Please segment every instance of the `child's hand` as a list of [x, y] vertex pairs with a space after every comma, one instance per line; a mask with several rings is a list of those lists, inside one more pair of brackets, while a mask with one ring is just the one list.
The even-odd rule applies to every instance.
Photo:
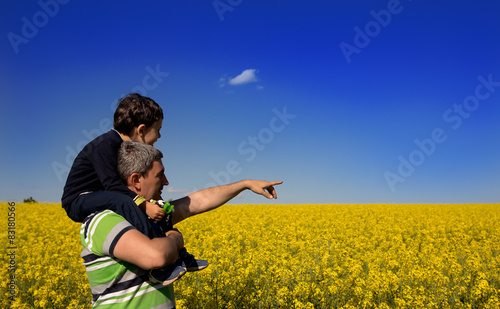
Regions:
[[145, 211], [148, 216], [152, 219], [156, 221], [160, 221], [166, 214], [166, 212], [157, 205], [157, 204], [146, 201], [145, 204], [146, 204]]

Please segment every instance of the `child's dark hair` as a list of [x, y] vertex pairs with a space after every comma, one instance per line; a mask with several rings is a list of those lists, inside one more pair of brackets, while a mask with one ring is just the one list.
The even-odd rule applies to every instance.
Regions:
[[136, 127], [143, 124], [147, 127], [151, 126], [157, 121], [163, 118], [163, 112], [160, 106], [155, 101], [148, 97], [143, 96], [137, 93], [131, 93], [118, 101], [118, 106], [114, 114], [114, 121], [113, 126], [118, 132], [129, 135], [135, 126]]

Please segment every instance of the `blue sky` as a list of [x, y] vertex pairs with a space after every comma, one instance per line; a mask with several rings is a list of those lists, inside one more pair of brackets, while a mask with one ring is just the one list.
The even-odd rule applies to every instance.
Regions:
[[3, 37], [0, 41], [2, 111], [0, 118], [2, 128], [0, 201], [18, 201], [31, 196], [38, 201], [59, 202], [67, 173], [76, 153], [92, 138], [109, 130], [117, 99], [130, 92], [137, 91], [152, 98], [162, 106], [165, 116], [161, 138], [156, 145], [165, 155], [164, 163], [171, 186], [163, 198], [176, 198], [205, 187], [249, 178], [285, 181], [278, 189], [278, 200], [272, 201], [245, 192], [232, 203], [500, 203], [500, 40], [499, 3], [495, 1], [338, 1], [334, 2], [217, 0], [213, 1], [124, 1], [118, 2], [50, 0], [17, 2], [4, 1], [0, 15]]

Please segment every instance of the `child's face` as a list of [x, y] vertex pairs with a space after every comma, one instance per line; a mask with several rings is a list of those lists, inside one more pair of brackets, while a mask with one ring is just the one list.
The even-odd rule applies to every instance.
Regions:
[[145, 133], [143, 137], [143, 142], [150, 145], [154, 145], [155, 142], [161, 137], [160, 130], [162, 126], [162, 119], [158, 120], [153, 125], [145, 129]]

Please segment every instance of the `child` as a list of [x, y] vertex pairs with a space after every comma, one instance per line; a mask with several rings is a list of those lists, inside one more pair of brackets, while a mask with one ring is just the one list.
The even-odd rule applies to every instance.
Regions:
[[[98, 137], [85, 146], [77, 156], [69, 173], [64, 189], [62, 200], [62, 205], [71, 219], [77, 222], [83, 222], [86, 217], [95, 212], [109, 209], [121, 215], [136, 228], [150, 238], [162, 236], [154, 228], [153, 224], [141, 212], [145, 213], [154, 221], [162, 222], [165, 212], [157, 205], [139, 196], [126, 187], [118, 175], [117, 166], [117, 153], [123, 141], [136, 141], [152, 145], [161, 137], [160, 131], [163, 119], [163, 112], [160, 106], [153, 100], [136, 93], [132, 93], [119, 100], [119, 104], [114, 114], [114, 128]], [[207, 266], [208, 262], [201, 260], [195, 260], [193, 256], [183, 250], [179, 253], [179, 259], [171, 269], [173, 278], [168, 274], [162, 273], [160, 278], [165, 278], [164, 284], [168, 284], [183, 275], [187, 271], [200, 270]], [[155, 279], [160, 271], [156, 271]], [[159, 225], [166, 226], [164, 222]]]

